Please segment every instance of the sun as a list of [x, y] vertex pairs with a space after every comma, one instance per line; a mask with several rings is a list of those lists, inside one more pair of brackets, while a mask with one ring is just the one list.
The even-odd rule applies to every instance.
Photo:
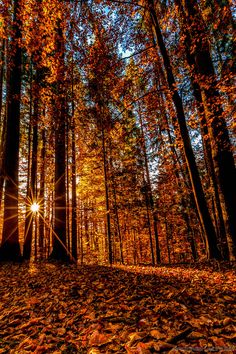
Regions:
[[31, 205], [31, 207], [30, 208], [33, 213], [37, 213], [39, 211], [40, 207], [40, 205], [35, 202]]

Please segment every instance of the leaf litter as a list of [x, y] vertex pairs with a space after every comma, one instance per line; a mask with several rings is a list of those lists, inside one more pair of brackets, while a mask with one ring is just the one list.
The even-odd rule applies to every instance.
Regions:
[[39, 354], [48, 353], [60, 354], [81, 353], [95, 354], [104, 353], [126, 353], [130, 354], [206, 352], [236, 353], [236, 335], [235, 270], [226, 268], [217, 271], [209, 267], [195, 268], [169, 267], [85, 266], [66, 265], [54, 263], [26, 263], [24, 264], [0, 264], [0, 353], [18, 354], [31, 353]]

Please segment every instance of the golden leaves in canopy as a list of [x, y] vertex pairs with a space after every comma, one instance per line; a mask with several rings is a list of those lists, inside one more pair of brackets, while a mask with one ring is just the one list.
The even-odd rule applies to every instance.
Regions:
[[40, 67], [48, 68], [50, 73], [47, 77], [47, 82], [52, 82], [56, 80], [57, 71], [56, 68], [58, 64], [57, 61], [57, 56], [54, 55], [56, 48], [56, 37], [57, 33], [56, 31], [59, 21], [62, 23], [63, 32], [65, 29], [64, 22], [67, 14], [66, 9], [62, 2], [55, 0], [43, 0], [41, 1], [29, 0], [23, 2], [23, 7], [21, 15], [22, 27], [22, 39], [24, 47], [26, 48], [28, 53], [32, 58], [33, 62]]

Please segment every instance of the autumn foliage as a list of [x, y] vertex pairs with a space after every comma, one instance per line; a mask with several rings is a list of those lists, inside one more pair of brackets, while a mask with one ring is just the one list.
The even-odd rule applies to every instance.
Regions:
[[[236, 203], [233, 134], [235, 129], [233, 118], [233, 78], [235, 71], [233, 56], [234, 13], [230, 2], [174, 0], [170, 2], [149, 0], [141, 1], [113, 1], [3, 0], [0, 5], [0, 99], [1, 103], [0, 158], [0, 228], [1, 236], [0, 259], [5, 260], [54, 259], [81, 263], [138, 265], [143, 264], [189, 263], [210, 259], [236, 261]], [[39, 205], [39, 210], [33, 211], [30, 206], [35, 203]]]
[[198, 352], [235, 352], [235, 307], [236, 211], [235, 136], [235, 95], [234, 91], [235, 65], [235, 9], [232, 0], [169, 0], [0, 0], [0, 353], [19, 354], [62, 353], [123, 353], [134, 354]]

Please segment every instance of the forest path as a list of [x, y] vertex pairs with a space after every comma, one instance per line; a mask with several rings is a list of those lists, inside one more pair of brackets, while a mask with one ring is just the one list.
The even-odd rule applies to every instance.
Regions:
[[236, 292], [235, 271], [231, 270], [214, 271], [209, 268], [203, 270], [177, 267], [144, 268], [136, 267], [74, 266], [45, 263], [34, 263], [30, 264], [0, 264], [0, 353], [20, 354], [29, 353], [78, 353], [115, 353], [144, 354], [164, 352], [177, 353], [214, 351], [231, 353], [236, 352], [235, 290]]

